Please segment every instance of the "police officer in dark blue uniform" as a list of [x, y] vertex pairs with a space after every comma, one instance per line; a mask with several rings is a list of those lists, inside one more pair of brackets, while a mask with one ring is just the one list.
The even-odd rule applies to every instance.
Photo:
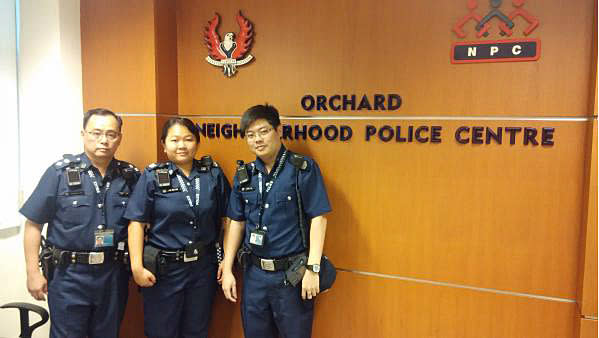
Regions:
[[[84, 114], [82, 136], [84, 152], [78, 155], [67, 155], [48, 168], [30, 197], [20, 211], [26, 218], [24, 238], [28, 290], [36, 300], [44, 300], [47, 293], [51, 319], [50, 337], [117, 337], [127, 300], [129, 274], [125, 264], [126, 252], [127, 221], [122, 217], [130, 195], [139, 176], [137, 168], [127, 162], [116, 160], [114, 155], [121, 141], [122, 119], [107, 109], [93, 109]], [[42, 249], [43, 256], [39, 257], [42, 226], [47, 223], [47, 240]], [[42, 258], [44, 276], [40, 273], [37, 262]]]
[[[236, 282], [232, 270], [235, 255], [241, 245], [240, 257], [245, 257], [242, 301], [241, 308], [245, 336], [249, 338], [290, 337], [311, 337], [314, 298], [319, 292], [319, 270], [326, 229], [326, 219], [323, 215], [331, 211], [330, 205], [319, 168], [314, 160], [291, 152], [281, 144], [282, 129], [277, 110], [270, 105], [258, 105], [247, 110], [241, 120], [241, 130], [257, 160], [249, 164], [239, 163], [227, 213], [231, 221], [225, 236], [225, 251], [222, 281], [222, 288], [227, 299], [233, 302], [237, 300]], [[307, 255], [307, 262], [299, 260], [307, 269], [294, 288], [286, 274], [298, 258]], [[308, 221], [309, 249], [307, 253], [298, 216], [302, 211]]]
[[[142, 287], [144, 306], [144, 333], [149, 337], [207, 337], [211, 313], [212, 302], [217, 286], [217, 246], [222, 225], [226, 219], [225, 214], [231, 187], [222, 170], [208, 155], [199, 160], [194, 159], [199, 143], [199, 133], [196, 125], [187, 118], [170, 118], [163, 127], [161, 141], [169, 162], [151, 164], [142, 174], [124, 216], [131, 221], [129, 227], [129, 243], [133, 276], [137, 284]], [[147, 235], [147, 242], [144, 243], [144, 229]]]

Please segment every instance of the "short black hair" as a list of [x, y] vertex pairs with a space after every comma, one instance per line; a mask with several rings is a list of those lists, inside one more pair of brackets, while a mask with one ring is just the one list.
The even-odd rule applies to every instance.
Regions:
[[177, 124], [181, 125], [185, 127], [195, 136], [196, 142], [200, 141], [199, 135], [199, 131], [197, 125], [193, 123], [190, 119], [186, 118], [178, 117], [171, 117], [163, 126], [161, 136], [161, 140], [164, 144], [166, 138], [168, 134], [169, 129], [173, 126]]
[[264, 105], [256, 105], [250, 108], [244, 112], [242, 116], [240, 125], [241, 133], [242, 137], [245, 137], [245, 133], [248, 127], [255, 121], [260, 119], [264, 119], [275, 129], [281, 124], [278, 111], [275, 107], [267, 103]]
[[95, 115], [102, 116], [106, 116], [108, 115], [113, 117], [117, 120], [118, 126], [118, 130], [120, 133], [123, 123], [122, 118], [111, 111], [107, 109], [103, 108], [93, 108], [95, 109], [91, 109], [84, 113], [83, 122], [83, 129], [85, 129], [90, 118]]

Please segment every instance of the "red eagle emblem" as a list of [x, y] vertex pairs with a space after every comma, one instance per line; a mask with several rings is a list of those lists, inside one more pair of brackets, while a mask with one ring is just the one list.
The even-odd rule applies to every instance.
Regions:
[[240, 28], [239, 34], [235, 38], [235, 34], [231, 32], [225, 33], [224, 41], [221, 42], [217, 30], [220, 21], [217, 12], [212, 20], [208, 21], [208, 26], [206, 26], [204, 35], [209, 54], [206, 58], [206, 62], [218, 67], [223, 67], [223, 73], [228, 77], [233, 76], [237, 71], [237, 67], [252, 61], [253, 57], [250, 53], [244, 59], [244, 56], [249, 50], [253, 41], [253, 28], [251, 22], [248, 20], [239, 12], [236, 19]]

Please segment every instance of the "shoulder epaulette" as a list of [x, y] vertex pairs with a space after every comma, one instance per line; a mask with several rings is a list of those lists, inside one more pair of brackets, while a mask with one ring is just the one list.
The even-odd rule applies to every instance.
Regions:
[[81, 158], [77, 156], [70, 154], [64, 154], [62, 159], [56, 162], [54, 165], [56, 169], [61, 169], [65, 168], [69, 166], [78, 166], [78, 162], [79, 164], [81, 162]]
[[202, 156], [200, 160], [201, 166], [208, 167], [212, 167], [216, 168], [219, 167], [218, 163], [212, 159], [210, 155], [204, 155], [206, 156]]
[[117, 160], [117, 165], [120, 169], [125, 170], [132, 170], [136, 172], [139, 172], [139, 169], [134, 165], [130, 163], [125, 161]]
[[289, 161], [297, 168], [301, 170], [305, 171], [309, 170], [309, 163], [307, 159], [303, 156], [296, 154], [291, 154], [290, 158], [289, 156]]
[[146, 168], [150, 171], [152, 171], [156, 169], [162, 168], [166, 168], [168, 164], [165, 162], [154, 162], [156, 163], [152, 163]]

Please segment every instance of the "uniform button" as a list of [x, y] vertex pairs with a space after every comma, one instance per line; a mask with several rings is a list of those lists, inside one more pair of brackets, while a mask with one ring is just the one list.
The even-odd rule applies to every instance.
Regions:
[[269, 208], [269, 204], [267, 202], [265, 205], [265, 208]]
[[77, 202], [76, 200], [72, 202], [73, 205], [77, 205], [78, 201]]
[[247, 204], [249, 202], [248, 199], [245, 199], [245, 203]]
[[105, 227], [104, 226], [100, 224], [100, 225], [97, 226], [98, 229], [101, 230]]
[[188, 181], [187, 184], [189, 187], [191, 185]]
[[188, 221], [190, 222], [188, 223], [193, 225], [195, 223], [192, 221]]
[[97, 205], [99, 210], [100, 209], [104, 206], [102, 205], [104, 204], [100, 203]]
[[197, 226], [194, 226], [193, 229], [197, 229]]
[[124, 201], [120, 202], [124, 205], [127, 203]]
[[287, 199], [290, 200], [292, 199], [291, 196], [287, 196]]
[[188, 241], [188, 244], [192, 244], [193, 242], [192, 241]]

